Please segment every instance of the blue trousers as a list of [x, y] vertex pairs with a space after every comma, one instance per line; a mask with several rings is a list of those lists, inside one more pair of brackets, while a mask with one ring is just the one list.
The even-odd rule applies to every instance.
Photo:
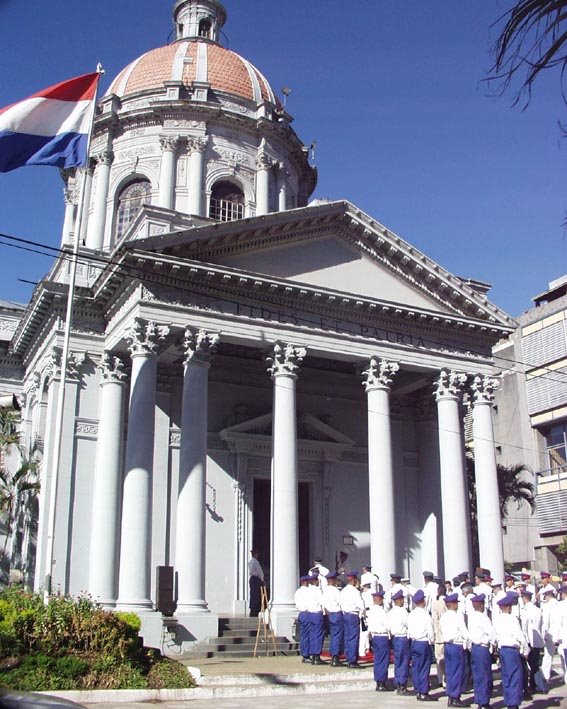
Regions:
[[518, 649], [510, 647], [501, 647], [499, 652], [500, 658], [502, 681], [504, 702], [507, 707], [518, 706], [521, 704], [523, 696], [523, 668], [520, 653]]
[[339, 612], [329, 613], [328, 617], [329, 621], [330, 635], [330, 655], [333, 657], [341, 655], [343, 651], [344, 637], [344, 627], [343, 614], [340, 610]]
[[388, 671], [390, 651], [390, 644], [388, 636], [379, 636], [377, 635], [372, 637], [372, 647], [374, 667], [374, 680], [377, 682], [386, 682], [388, 678]]
[[308, 614], [305, 610], [298, 614], [298, 621], [300, 633], [300, 653], [302, 657], [307, 658], [310, 656], [310, 628], [308, 620]]
[[447, 696], [453, 699], [459, 699], [461, 695], [461, 689], [465, 672], [465, 657], [464, 648], [460, 645], [449, 643], [445, 643], [445, 677], [447, 692]]
[[412, 678], [415, 690], [421, 694], [426, 694], [429, 690], [429, 676], [432, 658], [430, 644], [426, 641], [422, 641], [412, 640], [411, 645], [411, 656]]
[[309, 655], [319, 656], [322, 650], [324, 638], [324, 616], [322, 611], [318, 613], [312, 612], [308, 613], [309, 635]]
[[358, 662], [358, 658], [360, 631], [360, 620], [357, 613], [344, 613], [344, 636], [345, 654], [347, 662], [352, 664]]
[[489, 704], [492, 690], [492, 657], [489, 648], [478, 645], [473, 645], [471, 651], [471, 664], [474, 692], [474, 703], [480, 705]]
[[410, 642], [408, 638], [402, 637], [394, 637], [392, 642], [394, 653], [394, 676], [396, 685], [406, 685], [408, 680], [409, 672], [410, 650]]

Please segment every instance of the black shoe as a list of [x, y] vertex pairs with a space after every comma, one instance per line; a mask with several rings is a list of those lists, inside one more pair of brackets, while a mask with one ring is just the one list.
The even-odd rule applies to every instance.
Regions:
[[331, 666], [336, 667], [342, 666], [338, 656], [333, 656], [331, 662]]
[[464, 702], [459, 698], [449, 698], [448, 701], [448, 707], [466, 707], [469, 705], [465, 702]]
[[302, 663], [311, 663], [311, 658], [309, 657], [302, 657]]
[[348, 664], [348, 668], [359, 668], [359, 667], [358, 663], [354, 662], [349, 662]]
[[396, 689], [396, 694], [401, 695], [407, 695], [408, 693], [407, 686], [405, 685], [398, 685]]
[[[417, 695], [417, 700], [419, 701], [430, 702], [434, 702], [438, 701], [436, 697], [434, 697], [428, 693], [423, 694], [419, 693]], [[464, 705], [460, 705], [458, 706], [462, 706]]]
[[321, 658], [321, 657], [317, 655], [313, 655], [312, 657], [311, 655], [311, 664], [314, 665], [322, 665], [326, 664]]
[[386, 682], [377, 682], [376, 685], [376, 691], [384, 692], [388, 692], [393, 690], [392, 689]]
[[525, 701], [529, 701], [533, 699], [533, 697], [531, 693], [529, 691], [525, 690], [523, 694], [523, 700]]

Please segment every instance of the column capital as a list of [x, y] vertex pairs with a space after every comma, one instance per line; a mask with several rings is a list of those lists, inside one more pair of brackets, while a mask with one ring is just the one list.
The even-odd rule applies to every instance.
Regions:
[[66, 368], [66, 376], [68, 380], [78, 381], [81, 377], [80, 370], [85, 361], [86, 357], [85, 353], [80, 353], [70, 352], [67, 359]]
[[92, 160], [95, 165], [104, 165], [109, 166], [113, 163], [114, 159], [114, 154], [112, 150], [105, 150], [97, 154], [92, 157]]
[[203, 329], [196, 331], [187, 326], [184, 337], [183, 346], [185, 355], [184, 360], [184, 367], [192, 363], [205, 364], [208, 366], [219, 342], [219, 335], [215, 333], [208, 333]]
[[365, 380], [363, 382], [366, 392], [376, 389], [384, 389], [390, 391], [395, 374], [399, 371], [399, 364], [396, 362], [390, 362], [375, 356], [371, 356], [367, 367], [362, 371], [362, 375]]
[[466, 383], [468, 378], [466, 374], [456, 372], [443, 369], [440, 371], [438, 379], [434, 383], [435, 388], [434, 392], [435, 400], [438, 401], [444, 398], [459, 398]]
[[268, 372], [273, 378], [281, 375], [297, 377], [297, 371], [303, 359], [306, 355], [306, 349], [302, 347], [298, 347], [293, 344], [280, 342], [278, 340], [274, 345], [272, 350], [267, 354], [265, 358], [268, 365]]
[[200, 153], [204, 153], [208, 145], [208, 137], [198, 138], [192, 138], [188, 139], [187, 144], [187, 150], [189, 154], [195, 153], [196, 152]]
[[152, 321], [147, 321], [140, 318], [135, 318], [134, 323], [128, 331], [126, 337], [129, 343], [129, 351], [131, 356], [144, 355], [157, 355], [161, 345], [169, 333], [169, 327], [158, 325]]
[[475, 375], [470, 385], [471, 393], [472, 391], [473, 404], [492, 404], [494, 400], [495, 394], [500, 384], [500, 380], [498, 378], [481, 375]]
[[268, 170], [273, 166], [274, 162], [270, 156], [266, 152], [262, 152], [257, 155], [256, 160], [256, 165], [259, 170]]
[[159, 137], [160, 146], [164, 152], [168, 151], [175, 152], [180, 144], [180, 140], [178, 136], [167, 135], [163, 135]]
[[97, 368], [101, 374], [101, 385], [109, 383], [125, 384], [126, 376], [127, 376], [124, 370], [124, 362], [120, 357], [112, 355], [109, 351], [105, 350], [97, 367]]

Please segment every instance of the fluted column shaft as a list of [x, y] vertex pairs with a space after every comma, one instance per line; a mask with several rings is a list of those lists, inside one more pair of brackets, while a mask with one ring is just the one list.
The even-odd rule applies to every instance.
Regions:
[[211, 355], [219, 338], [203, 331], [195, 332], [188, 328], [185, 335], [185, 349], [186, 353], [183, 389], [179, 477], [176, 523], [176, 556], [175, 565], [178, 576], [178, 613], [208, 612], [205, 598], [206, 504], [207, 417], [208, 405], [208, 373]]
[[101, 374], [100, 395], [100, 409], [92, 509], [92, 523], [89, 586], [89, 594], [107, 607], [115, 604], [117, 591], [116, 576], [119, 531], [122, 451], [123, 431], [123, 416], [125, 377], [122, 360], [105, 352], [99, 366]]
[[269, 171], [272, 165], [272, 161], [266, 154], [262, 153], [257, 158], [256, 189], [256, 215], [258, 216], [267, 214], [269, 211]]
[[89, 221], [89, 211], [91, 202], [94, 168], [93, 160], [91, 158], [86, 168], [86, 175], [84, 185], [84, 193], [81, 218], [79, 227], [80, 231], [78, 235], [81, 244], [87, 244], [87, 237]]
[[66, 189], [64, 190], [65, 210], [63, 227], [62, 231], [61, 246], [64, 246], [71, 243], [71, 235], [74, 229], [75, 215], [75, 211], [76, 207], [74, 197], [73, 190]]
[[267, 359], [269, 365], [268, 370], [274, 381], [273, 400], [272, 466], [272, 498], [271, 502], [272, 516], [272, 579], [271, 600], [274, 608], [289, 609], [293, 607], [299, 567], [298, 530], [298, 463], [297, 446], [296, 391], [297, 370], [305, 354], [305, 349], [277, 342]]
[[167, 136], [160, 139], [160, 143], [163, 149], [160, 167], [159, 194], [159, 206], [168, 209], [173, 209], [175, 201], [176, 152], [179, 139]]
[[93, 212], [90, 218], [87, 234], [87, 247], [98, 250], [103, 249], [106, 221], [107, 205], [111, 165], [114, 157], [113, 152], [107, 151], [96, 157], [98, 164], [96, 170], [97, 178]]
[[166, 330], [137, 319], [129, 334], [132, 368], [127, 441], [125, 457], [125, 473], [123, 489], [123, 497], [118, 605], [123, 609], [142, 610], [151, 608], [150, 587], [151, 501], [154, 442], [158, 342], [166, 335]]
[[189, 180], [188, 213], [197, 216], [204, 216], [203, 211], [203, 187], [204, 165], [204, 154], [207, 144], [206, 139], [194, 139], [189, 141], [188, 148], [190, 153]]
[[281, 164], [278, 173], [278, 211], [284, 211], [287, 209], [288, 185], [287, 181], [289, 176], [288, 171]]
[[460, 408], [462, 389], [467, 379], [466, 375], [442, 370], [436, 384], [435, 396], [437, 401], [439, 436], [441, 491], [442, 497], [443, 537], [445, 576], [450, 579], [471, 566], [469, 516], [463, 443], [463, 434]]
[[368, 405], [368, 455], [371, 564], [381, 578], [385, 578], [396, 566], [395, 504], [394, 497], [394, 473], [392, 449], [390, 407], [389, 399], [393, 377], [400, 367], [397, 363], [387, 362], [371, 356], [369, 365], [363, 373]]
[[490, 569], [493, 578], [503, 578], [504, 570], [504, 563], [499, 495], [492, 415], [492, 406], [495, 391], [498, 385], [498, 380], [491, 377], [475, 376], [472, 383], [473, 413], [473, 427], [478, 535], [481, 566]]

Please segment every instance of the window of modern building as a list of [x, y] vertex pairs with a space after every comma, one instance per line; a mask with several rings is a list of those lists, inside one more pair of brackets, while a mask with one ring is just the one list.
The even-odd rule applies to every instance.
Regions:
[[563, 423], [551, 427], [548, 431], [546, 438], [548, 462], [551, 473], [567, 472], [567, 423]]
[[127, 230], [133, 221], [137, 213], [143, 204], [149, 204], [151, 201], [151, 185], [149, 181], [140, 179], [130, 183], [121, 191], [118, 198], [116, 214], [116, 239], [119, 240]]
[[211, 196], [209, 216], [213, 219], [224, 222], [231, 221], [243, 218], [244, 214], [244, 195], [241, 189], [233, 183], [225, 181], [221, 181], [214, 185]]

